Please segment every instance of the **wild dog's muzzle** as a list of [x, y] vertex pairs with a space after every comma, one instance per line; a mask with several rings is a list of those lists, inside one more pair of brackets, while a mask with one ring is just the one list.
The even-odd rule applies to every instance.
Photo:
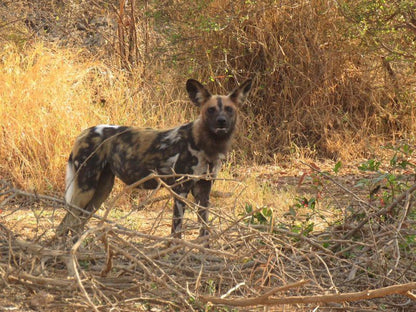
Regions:
[[218, 135], [223, 135], [228, 133], [229, 131], [229, 123], [226, 117], [221, 115], [216, 118], [216, 126], [214, 132]]

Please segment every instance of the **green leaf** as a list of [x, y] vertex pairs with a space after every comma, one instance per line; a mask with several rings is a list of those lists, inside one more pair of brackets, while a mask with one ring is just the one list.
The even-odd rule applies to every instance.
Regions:
[[262, 210], [263, 215], [267, 217], [271, 217], [273, 212], [272, 209], [268, 208], [269, 207], [264, 207]]
[[380, 167], [381, 162], [374, 159], [370, 159], [363, 163], [359, 166], [358, 167], [359, 170], [364, 171], [371, 171], [375, 172], [379, 170], [379, 165]]
[[338, 161], [335, 165], [333, 169], [334, 173], [336, 173], [336, 175], [339, 171], [342, 165], [341, 161]]

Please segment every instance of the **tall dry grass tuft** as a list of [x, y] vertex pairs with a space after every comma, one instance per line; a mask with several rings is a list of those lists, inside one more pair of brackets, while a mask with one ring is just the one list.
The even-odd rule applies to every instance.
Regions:
[[10, 178], [22, 186], [29, 189], [42, 185], [51, 187], [62, 184], [63, 178], [62, 172], [64, 163], [71, 145], [71, 139], [80, 128], [88, 126], [90, 119], [98, 120], [102, 112], [102, 107], [86, 105], [94, 96], [92, 88], [79, 88], [79, 85], [86, 84], [86, 79], [91, 69], [97, 66], [92, 63], [83, 64], [76, 60], [79, 56], [68, 51], [48, 49], [41, 44], [21, 50], [12, 45], [5, 45], [0, 52], [0, 120], [1, 124], [0, 141], [0, 172], [3, 178]]
[[[98, 124], [122, 124], [146, 127], [156, 126], [161, 127], [169, 127], [182, 122], [192, 114], [192, 106], [183, 104], [182, 111], [176, 111], [177, 97], [156, 84], [147, 88], [137, 87], [144, 84], [124, 73], [110, 68], [99, 62], [94, 62], [84, 57], [82, 53], [60, 48], [49, 48], [39, 43], [21, 49], [12, 44], [3, 46], [0, 51], [0, 178], [10, 179], [19, 186], [40, 191], [63, 189], [65, 164], [75, 138], [82, 129]], [[179, 91], [173, 87], [172, 92]]]

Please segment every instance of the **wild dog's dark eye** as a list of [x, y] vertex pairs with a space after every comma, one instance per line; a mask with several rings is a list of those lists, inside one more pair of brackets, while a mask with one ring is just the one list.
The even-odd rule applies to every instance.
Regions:
[[209, 107], [207, 110], [208, 113], [211, 114], [215, 112], [216, 110], [216, 108], [214, 107]]
[[229, 106], [226, 106], [225, 109], [226, 112], [231, 113], [233, 112], [233, 107]]

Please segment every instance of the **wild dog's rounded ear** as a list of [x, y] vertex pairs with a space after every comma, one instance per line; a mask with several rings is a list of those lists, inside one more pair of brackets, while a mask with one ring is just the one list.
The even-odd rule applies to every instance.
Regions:
[[244, 102], [244, 101], [250, 90], [252, 85], [252, 80], [250, 79], [248, 79], [239, 86], [232, 92], [231, 92], [229, 96], [232, 101], [239, 104]]
[[193, 79], [189, 79], [186, 83], [186, 87], [189, 97], [193, 103], [197, 106], [200, 106], [210, 98], [211, 96], [210, 92], [199, 82]]

